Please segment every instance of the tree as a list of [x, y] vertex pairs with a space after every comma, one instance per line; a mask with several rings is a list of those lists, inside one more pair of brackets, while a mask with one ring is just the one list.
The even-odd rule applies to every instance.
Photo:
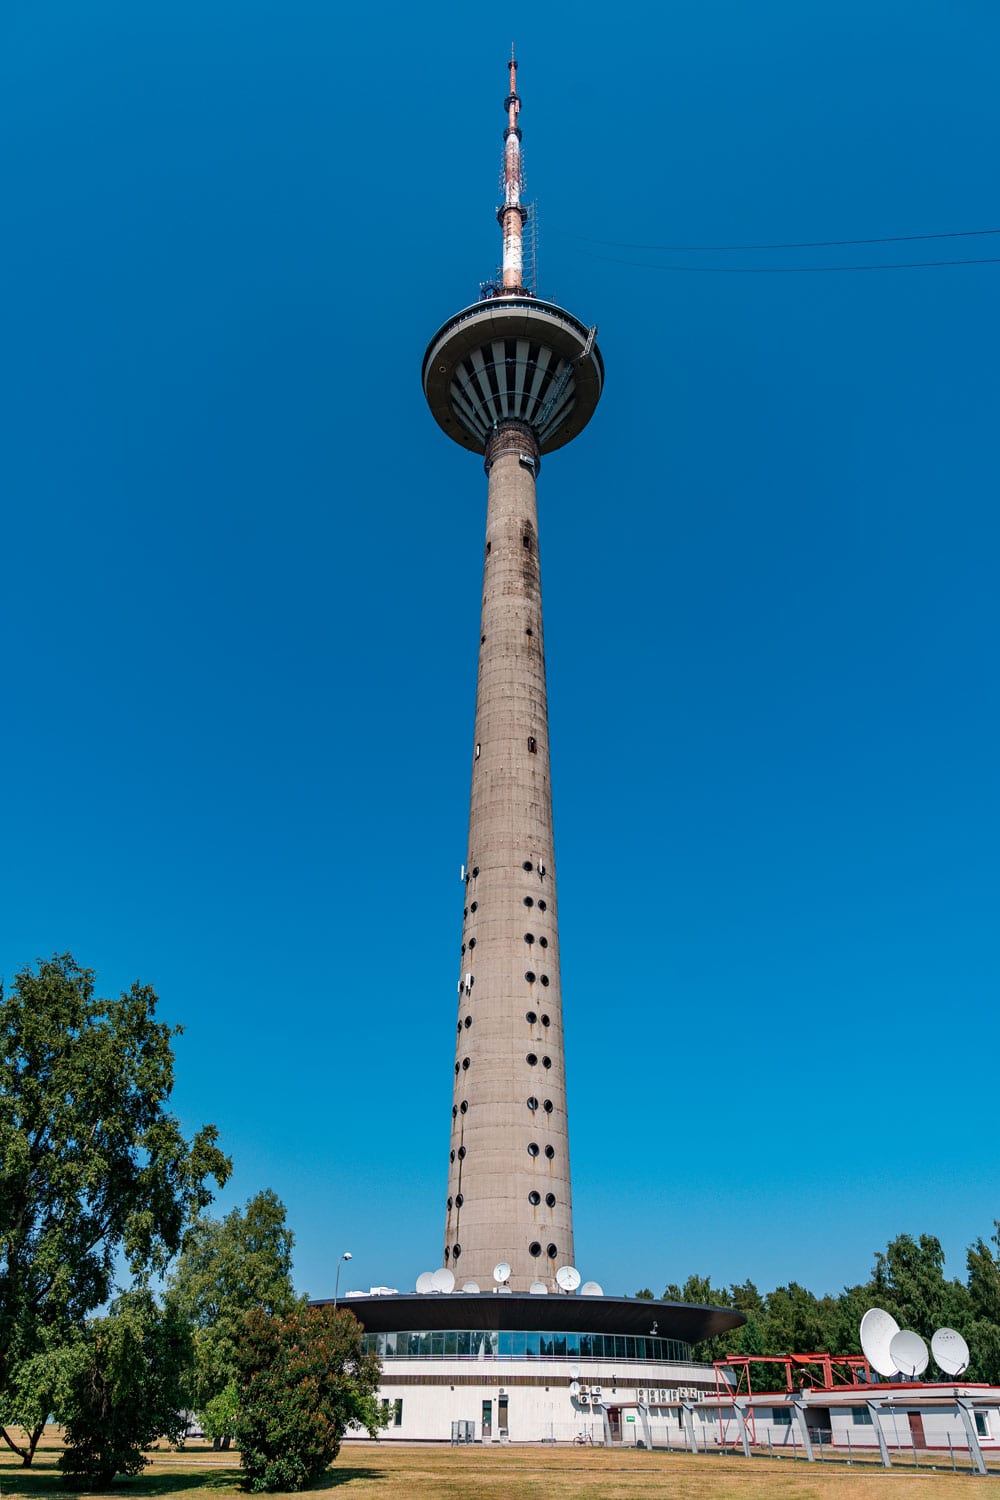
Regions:
[[[193, 1217], [211, 1201], [210, 1178], [222, 1186], [231, 1164], [218, 1147], [215, 1127], [204, 1126], [189, 1143], [166, 1106], [173, 1086], [172, 1038], [180, 1031], [155, 1020], [157, 996], [151, 987], [135, 984], [115, 1001], [95, 995], [95, 975], [64, 953], [17, 974], [7, 995], [0, 991], [0, 1410], [6, 1411], [27, 1362], [71, 1339], [89, 1314], [111, 1296], [116, 1265], [124, 1263], [137, 1285], [166, 1269]], [[1, 1437], [29, 1463], [32, 1452], [0, 1427]]]
[[296, 1300], [291, 1279], [293, 1233], [285, 1226], [285, 1207], [273, 1192], [267, 1189], [249, 1200], [244, 1210], [235, 1209], [221, 1221], [201, 1216], [192, 1227], [168, 1281], [167, 1302], [194, 1330], [194, 1360], [191, 1374], [189, 1400], [213, 1429], [210, 1436], [227, 1444], [233, 1425], [216, 1431], [228, 1406], [218, 1400], [235, 1379], [237, 1367], [236, 1354], [246, 1313], [255, 1308], [272, 1315], [290, 1311]]
[[0, 1420], [6, 1433], [11, 1427], [19, 1427], [25, 1432], [25, 1445], [15, 1445], [9, 1436], [6, 1441], [21, 1455], [24, 1466], [30, 1465], [50, 1414], [65, 1411], [69, 1403], [69, 1387], [78, 1368], [84, 1336], [83, 1329], [73, 1328], [67, 1331], [60, 1329], [42, 1329], [40, 1347], [32, 1355], [14, 1364], [0, 1406]]
[[961, 1327], [969, 1320], [968, 1292], [961, 1282], [945, 1280], [944, 1274], [944, 1253], [939, 1240], [934, 1236], [923, 1234], [916, 1240], [904, 1233], [889, 1243], [885, 1252], [876, 1254], [871, 1287], [874, 1301], [895, 1316], [902, 1327], [929, 1335], [939, 1326]]
[[256, 1309], [246, 1316], [237, 1355], [241, 1395], [236, 1437], [248, 1488], [252, 1490], [297, 1490], [318, 1479], [336, 1456], [346, 1427], [357, 1423], [374, 1436], [389, 1420], [376, 1399], [382, 1365], [376, 1355], [363, 1353], [361, 1325], [349, 1310], [299, 1305], [281, 1317], [270, 1317]]
[[117, 1473], [136, 1474], [147, 1464], [143, 1451], [161, 1437], [179, 1443], [186, 1430], [182, 1380], [190, 1355], [190, 1331], [171, 1309], [160, 1311], [147, 1291], [137, 1291], [118, 1298], [109, 1315], [90, 1322], [69, 1387], [64, 1418], [66, 1449], [59, 1462], [68, 1481], [107, 1488]]
[[[980, 1238], [969, 1248], [967, 1258], [969, 1311], [969, 1322], [966, 1335], [970, 1346], [971, 1360], [969, 1378], [994, 1383], [1000, 1382], [1000, 1262], [988, 1244]], [[994, 1221], [994, 1232], [990, 1242], [1000, 1250], [1000, 1221]]]

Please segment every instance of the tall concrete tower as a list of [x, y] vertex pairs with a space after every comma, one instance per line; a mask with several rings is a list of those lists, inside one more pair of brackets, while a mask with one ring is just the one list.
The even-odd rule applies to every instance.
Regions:
[[423, 361], [423, 385], [432, 414], [448, 437], [484, 457], [488, 485], [477, 701], [475, 718], [443, 1264], [458, 1278], [491, 1287], [496, 1263], [509, 1264], [511, 1290], [526, 1292], [535, 1281], [554, 1291], [557, 1268], [575, 1261], [570, 1170], [536, 486], [542, 456], [569, 443], [590, 420], [602, 392], [603, 366], [593, 330], [554, 303], [538, 300], [524, 284], [522, 183], [517, 62], [511, 57], [504, 138], [504, 200], [498, 211], [503, 243], [502, 275], [475, 304], [453, 315], [434, 335]]

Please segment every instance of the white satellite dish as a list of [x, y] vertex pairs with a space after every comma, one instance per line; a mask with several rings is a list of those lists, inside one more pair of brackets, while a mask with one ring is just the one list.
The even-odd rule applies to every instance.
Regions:
[[580, 1376], [580, 1367], [575, 1364], [571, 1364], [568, 1368], [568, 1374], [572, 1382], [573, 1381], [578, 1381]]
[[569, 1389], [572, 1397], [578, 1397], [580, 1390], [580, 1384], [578, 1379], [571, 1380]]
[[434, 1273], [428, 1272], [423, 1272], [418, 1277], [416, 1281], [416, 1291], [420, 1294], [427, 1294], [436, 1290], [434, 1282]]
[[501, 1261], [494, 1266], [493, 1273], [493, 1278], [499, 1285], [507, 1282], [511, 1275], [511, 1268], [508, 1263]]
[[530, 1294], [537, 1295], [546, 1295], [548, 1291], [546, 1284], [540, 1281], [533, 1281], [530, 1285], [529, 1290]]
[[581, 1279], [579, 1271], [573, 1265], [564, 1265], [557, 1269], [555, 1278], [558, 1286], [563, 1290], [569, 1292], [575, 1291], [580, 1285]]
[[446, 1268], [438, 1268], [432, 1275], [433, 1290], [443, 1293], [449, 1293], [453, 1291], [455, 1284], [455, 1277], [451, 1270]]
[[595, 1281], [586, 1281], [580, 1289], [580, 1294], [587, 1296], [604, 1296], [602, 1285]]
[[463, 1292], [471, 1294], [477, 1294], [481, 1291], [478, 1283], [472, 1280], [464, 1282], [462, 1289]]
[[920, 1335], [911, 1330], [901, 1330], [892, 1337], [889, 1348], [890, 1360], [894, 1361], [896, 1369], [911, 1378], [916, 1378], [926, 1370], [929, 1359], [929, 1353], [926, 1343]]
[[897, 1322], [890, 1314], [879, 1308], [870, 1308], [861, 1319], [860, 1334], [862, 1349], [869, 1364], [878, 1374], [890, 1379], [899, 1368], [891, 1359], [889, 1347], [894, 1336], [900, 1331]]
[[968, 1346], [963, 1336], [952, 1328], [940, 1328], [933, 1334], [931, 1342], [931, 1351], [936, 1364], [943, 1373], [955, 1376], [963, 1374], [969, 1364], [970, 1354]]

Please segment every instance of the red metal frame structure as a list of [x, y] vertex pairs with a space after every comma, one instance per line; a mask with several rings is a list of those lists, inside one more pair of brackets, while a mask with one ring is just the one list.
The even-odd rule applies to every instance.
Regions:
[[[833, 1355], [827, 1352], [797, 1353], [780, 1356], [732, 1355], [714, 1362], [717, 1397], [731, 1399], [753, 1394], [750, 1371], [751, 1364], [784, 1365], [786, 1393], [793, 1393], [805, 1388], [832, 1390], [838, 1386], [867, 1385], [871, 1383], [871, 1374], [867, 1359], [861, 1355]], [[751, 1443], [756, 1444], [756, 1431], [753, 1405], [746, 1407], [746, 1418]], [[721, 1406], [719, 1412], [720, 1440], [725, 1443], [725, 1422]], [[725, 1378], [723, 1371], [735, 1372], [736, 1384]], [[798, 1372], [798, 1380], [793, 1379], [793, 1371]]]

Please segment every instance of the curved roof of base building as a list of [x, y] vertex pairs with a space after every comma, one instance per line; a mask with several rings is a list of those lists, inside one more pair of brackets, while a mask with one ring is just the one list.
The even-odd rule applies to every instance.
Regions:
[[[728, 1309], [641, 1298], [492, 1292], [414, 1293], [340, 1297], [337, 1304], [350, 1310], [369, 1333], [447, 1329], [534, 1330], [542, 1327], [553, 1332], [647, 1335], [656, 1323], [658, 1337], [692, 1343], [736, 1329], [745, 1322], [744, 1314]], [[313, 1306], [333, 1306], [333, 1298], [311, 1300]]]

